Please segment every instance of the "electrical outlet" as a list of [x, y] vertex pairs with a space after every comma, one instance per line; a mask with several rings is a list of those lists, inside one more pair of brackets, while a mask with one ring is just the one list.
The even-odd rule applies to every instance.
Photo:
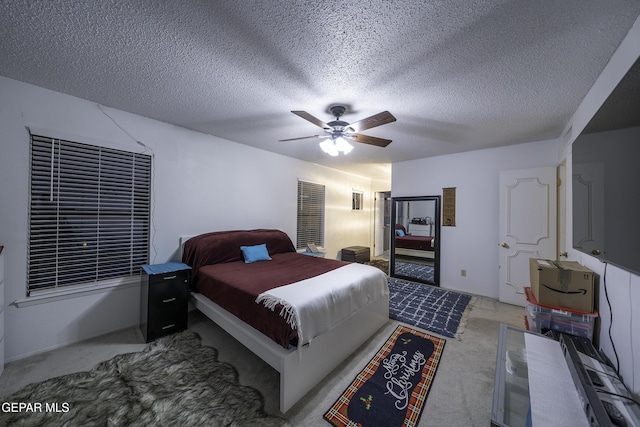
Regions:
[[462, 277], [466, 277], [467, 273], [466, 269], [462, 269], [461, 271], [461, 275]]

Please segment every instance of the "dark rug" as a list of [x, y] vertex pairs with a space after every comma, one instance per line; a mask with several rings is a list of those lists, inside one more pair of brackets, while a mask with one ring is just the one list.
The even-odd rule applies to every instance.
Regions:
[[4, 398], [4, 402], [32, 404], [18, 412], [0, 411], [0, 425], [35, 426], [288, 426], [287, 421], [265, 414], [263, 397], [257, 390], [239, 384], [237, 371], [231, 364], [218, 361], [218, 352], [214, 348], [202, 346], [200, 338], [196, 333], [187, 331], [156, 340], [140, 352], [119, 355], [98, 365], [89, 372], [80, 372], [29, 385], [19, 392]]
[[[395, 275], [414, 277], [420, 280], [434, 283], [434, 267], [429, 265], [401, 261], [395, 260]], [[373, 258], [365, 264], [378, 268], [386, 274], [389, 275], [389, 260], [382, 258]]]
[[399, 325], [383, 346], [329, 410], [325, 413], [324, 418], [335, 426], [389, 427], [412, 426], [417, 425], [441, 356], [445, 344], [445, 340], [405, 326]]
[[415, 326], [446, 337], [459, 338], [464, 329], [468, 312], [476, 298], [469, 295], [463, 294], [423, 284], [395, 278], [388, 278], [390, 294], [390, 318]]
[[395, 261], [395, 273], [396, 275], [412, 277], [422, 281], [433, 283], [435, 282], [434, 275], [434, 268], [433, 266], [421, 264], [404, 262], [402, 261]]

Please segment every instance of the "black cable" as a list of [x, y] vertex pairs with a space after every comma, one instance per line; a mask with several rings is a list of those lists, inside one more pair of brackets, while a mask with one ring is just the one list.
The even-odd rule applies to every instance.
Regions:
[[613, 317], [612, 308], [608, 294], [606, 283], [606, 276], [608, 263], [605, 262], [603, 277], [603, 285], [605, 293], [606, 300], [609, 308], [610, 318], [610, 322], [608, 330], [608, 333], [612, 347], [616, 360], [616, 372], [620, 377], [621, 381], [622, 379], [619, 372], [620, 366], [620, 362], [612, 335], [612, 329]]
[[624, 395], [606, 390], [598, 388], [595, 388], [596, 392], [598, 393], [602, 393], [613, 396], [621, 398], [626, 399], [639, 406], [640, 406], [640, 402], [629, 396]]
[[595, 372], [599, 374], [605, 375], [616, 380], [621, 382], [619, 377], [616, 373], [615, 375], [589, 366], [588, 365], [587, 369]]

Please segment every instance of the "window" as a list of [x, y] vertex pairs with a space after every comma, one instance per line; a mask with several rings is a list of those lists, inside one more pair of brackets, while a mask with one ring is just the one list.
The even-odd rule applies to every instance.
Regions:
[[31, 139], [31, 166], [27, 295], [36, 290], [49, 290], [74, 285], [92, 283], [109, 279], [138, 275], [140, 266], [148, 263], [150, 210], [151, 156], [33, 135]]
[[302, 181], [298, 181], [297, 214], [297, 248], [306, 248], [307, 243], [313, 243], [319, 246], [324, 246], [324, 222], [325, 200], [325, 186]]
[[362, 210], [363, 208], [363, 192], [354, 190], [352, 193], [352, 210]]

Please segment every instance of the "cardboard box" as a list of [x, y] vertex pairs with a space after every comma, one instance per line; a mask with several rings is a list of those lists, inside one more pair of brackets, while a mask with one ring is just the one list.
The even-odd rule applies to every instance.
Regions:
[[562, 307], [588, 313], [594, 312], [594, 297], [595, 273], [575, 261], [556, 261], [530, 258], [530, 273], [531, 287], [534, 295], [539, 304], [544, 304], [557, 307]]

